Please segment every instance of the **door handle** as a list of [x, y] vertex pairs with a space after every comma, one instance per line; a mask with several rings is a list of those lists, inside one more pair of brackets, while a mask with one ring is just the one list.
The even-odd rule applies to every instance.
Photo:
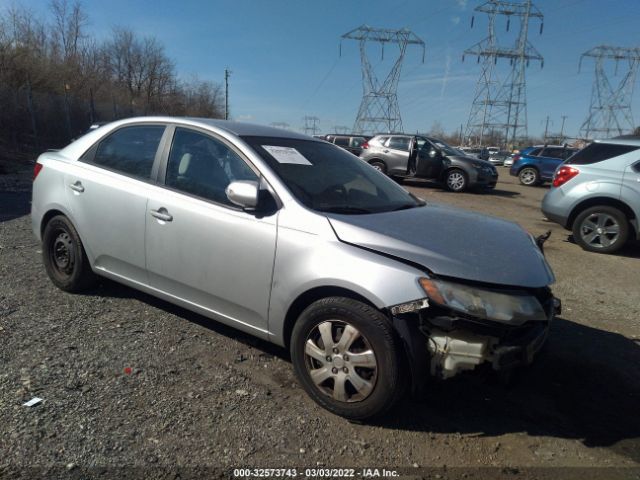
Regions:
[[70, 188], [76, 192], [81, 193], [85, 190], [80, 181], [76, 181], [75, 183], [69, 185]]
[[173, 216], [169, 214], [167, 210], [163, 207], [157, 210], [151, 210], [150, 212], [152, 216], [160, 220], [164, 221], [169, 222], [173, 220]]

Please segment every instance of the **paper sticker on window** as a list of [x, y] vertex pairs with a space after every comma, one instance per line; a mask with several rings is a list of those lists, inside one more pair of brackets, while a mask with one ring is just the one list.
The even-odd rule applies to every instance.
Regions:
[[292, 164], [307, 165], [312, 165], [297, 149], [289, 147], [262, 145], [262, 149], [263, 148], [280, 163]]

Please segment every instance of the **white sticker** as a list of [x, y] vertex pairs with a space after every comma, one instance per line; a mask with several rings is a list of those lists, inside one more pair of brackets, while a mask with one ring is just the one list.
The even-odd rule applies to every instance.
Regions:
[[280, 163], [292, 164], [307, 165], [312, 165], [297, 149], [290, 147], [272, 146], [266, 145], [262, 145], [262, 149], [263, 148]]
[[35, 397], [22, 405], [25, 406], [30, 407], [38, 404], [44, 400], [38, 397]]

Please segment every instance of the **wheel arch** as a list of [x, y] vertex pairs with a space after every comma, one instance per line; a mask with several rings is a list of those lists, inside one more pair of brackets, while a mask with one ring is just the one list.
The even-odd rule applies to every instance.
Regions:
[[[624, 213], [628, 221], [637, 220], [637, 218], [633, 209], [621, 200], [609, 197], [604, 197], [600, 196], [586, 199], [575, 206], [572, 210], [566, 222], [565, 228], [572, 229], [576, 218], [580, 213], [589, 208], [596, 206], [607, 206], [617, 208]], [[630, 228], [631, 232], [637, 239], [638, 235], [635, 228]]]
[[61, 215], [67, 218], [74, 227], [81, 241], [91, 265], [93, 265], [93, 260], [94, 258], [90, 249], [87, 245], [83, 233], [77, 223], [71, 214], [65, 209], [58, 206], [51, 206], [42, 216], [39, 226], [40, 239], [42, 239], [46, 226], [50, 220], [56, 216]]
[[331, 286], [322, 286], [312, 288], [300, 294], [290, 305], [285, 316], [283, 328], [283, 338], [287, 351], [290, 347], [291, 335], [295, 324], [301, 313], [310, 305], [316, 301], [323, 298], [334, 297], [344, 297], [359, 301], [379, 310], [370, 300], [352, 290], [343, 287]]

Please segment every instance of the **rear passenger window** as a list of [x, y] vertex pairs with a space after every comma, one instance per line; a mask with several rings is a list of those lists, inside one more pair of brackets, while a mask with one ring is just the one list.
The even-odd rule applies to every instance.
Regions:
[[564, 157], [565, 149], [563, 148], [545, 148], [541, 156], [546, 157], [553, 158], [562, 159], [566, 158]]
[[178, 190], [222, 204], [233, 206], [226, 196], [226, 188], [231, 182], [239, 180], [258, 180], [257, 174], [233, 151], [223, 143], [209, 136], [187, 129], [177, 128], [174, 137], [169, 157], [165, 179], [165, 184]]
[[638, 150], [639, 147], [635, 146], [601, 143], [593, 143], [578, 152], [567, 160], [567, 164], [583, 165], [592, 164]]
[[349, 138], [347, 137], [336, 137], [335, 140], [335, 145], [342, 146], [348, 146], [349, 140]]
[[538, 148], [533, 150], [527, 154], [525, 155], [532, 156], [538, 156], [540, 153], [542, 149], [540, 148]]
[[387, 145], [388, 148], [398, 150], [408, 151], [409, 147], [410, 139], [407, 137], [391, 137]]
[[132, 176], [146, 179], [150, 178], [152, 168], [159, 143], [164, 132], [166, 126], [154, 125], [134, 126], [121, 128], [100, 142], [92, 162], [102, 167]]
[[362, 137], [353, 137], [350, 140], [350, 142], [349, 146], [352, 147], [361, 147], [361, 146], [365, 141], [366, 140]]

